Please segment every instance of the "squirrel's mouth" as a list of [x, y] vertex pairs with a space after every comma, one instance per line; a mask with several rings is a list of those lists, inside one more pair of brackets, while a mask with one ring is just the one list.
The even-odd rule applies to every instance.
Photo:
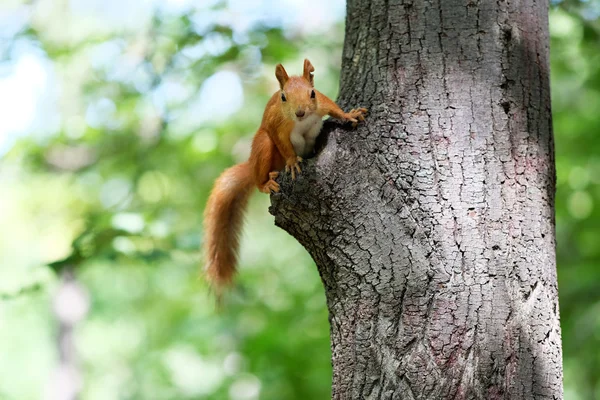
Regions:
[[301, 116], [296, 115], [296, 117], [297, 121], [301, 121], [306, 119], [312, 115], [312, 113], [308, 112], [305, 113]]

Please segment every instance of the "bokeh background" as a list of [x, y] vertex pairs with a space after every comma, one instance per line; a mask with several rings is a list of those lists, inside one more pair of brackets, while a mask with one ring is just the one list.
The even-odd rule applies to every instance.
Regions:
[[[273, 73], [275, 63], [283, 62], [290, 73], [300, 73], [304, 56], [316, 66], [315, 85], [333, 99], [337, 95], [345, 9], [344, 0], [145, 0], [2, 0], [0, 7], [0, 400], [59, 399], [70, 390], [80, 391], [82, 399], [328, 399], [330, 394], [331, 371], [327, 315], [321, 283], [310, 256], [292, 238], [272, 224], [268, 195], [253, 195], [243, 240], [241, 273], [236, 287], [219, 310], [199, 273], [202, 211], [213, 181], [224, 168], [244, 160], [267, 99], [278, 88]], [[556, 209], [559, 286], [564, 355], [565, 399], [600, 399], [600, 0], [553, 2], [550, 17], [552, 71], [551, 76], [558, 181]], [[65, 321], [74, 326], [73, 335], [65, 331]]]

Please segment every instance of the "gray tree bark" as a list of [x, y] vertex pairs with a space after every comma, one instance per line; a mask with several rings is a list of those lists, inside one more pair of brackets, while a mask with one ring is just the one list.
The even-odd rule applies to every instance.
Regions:
[[365, 124], [352, 131], [330, 123], [324, 130], [324, 144], [316, 159], [307, 161], [298, 180], [282, 179], [282, 193], [271, 195], [276, 224], [295, 236], [314, 258], [325, 287], [332, 331], [333, 399], [562, 399], [562, 364], [555, 258], [554, 211], [555, 176], [550, 101], [547, 2], [531, 0], [404, 0], [348, 0], [339, 102], [345, 110], [364, 105], [371, 111]]

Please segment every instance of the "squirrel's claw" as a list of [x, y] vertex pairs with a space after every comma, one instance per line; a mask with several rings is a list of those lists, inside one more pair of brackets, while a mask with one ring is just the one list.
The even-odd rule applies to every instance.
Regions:
[[295, 180], [296, 176], [296, 172], [301, 174], [301, 169], [299, 163], [303, 161], [302, 157], [297, 156], [296, 159], [291, 158], [287, 161], [286, 165], [285, 170], [287, 173], [291, 172], [292, 178], [292, 180]]
[[270, 180], [266, 183], [269, 185], [268, 187], [270, 191], [277, 193], [280, 191], [280, 185], [276, 182], [274, 180]]
[[271, 192], [278, 193], [280, 190], [280, 185], [272, 179], [270, 179], [262, 186], [261, 190], [263, 193], [267, 193], [267, 194]]
[[346, 119], [350, 122], [352, 122], [352, 126], [355, 128], [359, 121], [365, 121], [364, 113], [365, 114], [369, 111], [365, 108], [359, 108], [357, 109], [352, 109], [350, 112], [346, 113]]
[[276, 193], [280, 191], [280, 185], [274, 180], [278, 177], [279, 173], [280, 172], [273, 171], [268, 174], [269, 180], [259, 188], [260, 191], [268, 194], [272, 192]]

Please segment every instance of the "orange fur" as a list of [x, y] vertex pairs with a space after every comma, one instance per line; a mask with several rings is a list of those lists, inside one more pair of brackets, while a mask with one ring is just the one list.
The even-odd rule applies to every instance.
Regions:
[[[346, 113], [336, 103], [314, 89], [313, 66], [306, 58], [302, 76], [289, 76], [281, 64], [276, 67], [276, 77], [280, 84], [280, 90], [273, 95], [266, 106], [261, 124], [253, 140], [249, 161], [234, 166], [224, 171], [216, 181], [207, 203], [204, 220], [206, 268], [207, 279], [218, 289], [231, 282], [236, 270], [237, 257], [244, 212], [252, 187], [256, 186], [262, 193], [279, 192], [279, 186], [275, 180], [279, 170], [284, 168], [292, 174], [292, 180], [301, 170], [299, 164], [302, 160], [296, 152], [291, 137], [293, 133], [301, 138], [320, 129], [319, 121], [326, 115], [345, 121], [356, 123], [363, 120], [367, 109], [361, 108]], [[307, 147], [312, 146], [311, 142], [307, 141]]]
[[209, 197], [205, 211], [204, 228], [206, 236], [205, 243], [205, 251], [207, 259], [206, 273], [210, 282], [218, 286], [230, 283], [235, 272], [241, 231], [243, 220], [244, 212], [253, 184], [248, 163], [242, 163], [225, 170], [217, 180]]

